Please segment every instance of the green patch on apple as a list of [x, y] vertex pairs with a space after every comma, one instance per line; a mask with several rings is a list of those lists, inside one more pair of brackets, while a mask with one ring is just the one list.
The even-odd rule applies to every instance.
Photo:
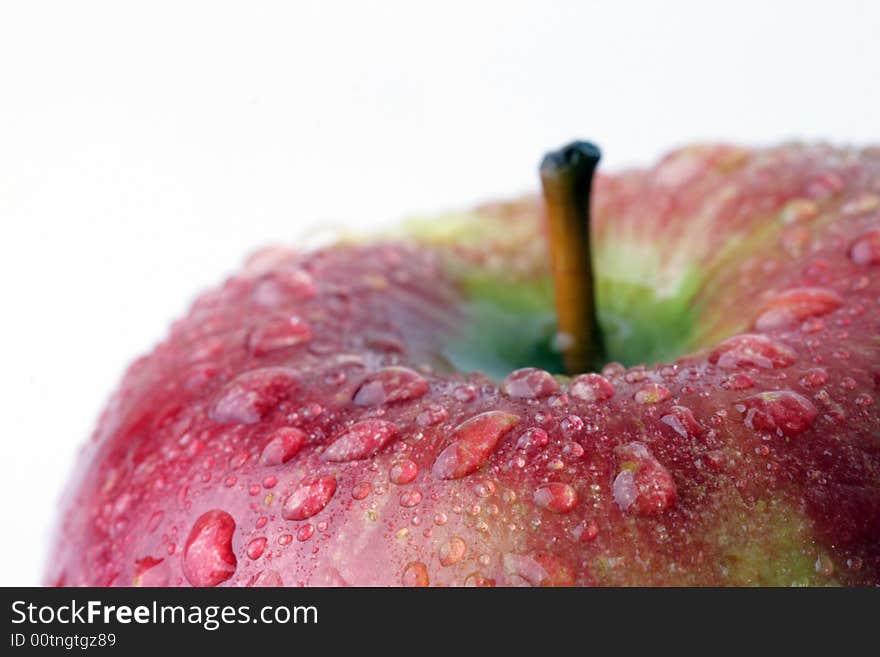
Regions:
[[472, 269], [460, 279], [464, 297], [463, 309], [466, 321], [444, 350], [444, 354], [457, 370], [467, 372], [481, 371], [498, 380], [514, 369], [528, 366], [541, 368], [554, 373], [562, 373], [564, 369], [560, 354], [553, 344], [556, 328], [556, 317], [553, 306], [553, 285], [549, 275], [513, 284], [489, 272]]
[[720, 566], [725, 584], [737, 586], [800, 586], [835, 585], [834, 581], [824, 577], [817, 577], [817, 563], [829, 559], [822, 551], [817, 555], [805, 547], [812, 543], [813, 529], [809, 520], [787, 500], [776, 497], [760, 500], [752, 507], [747, 507], [738, 499], [724, 515], [725, 521], [707, 530], [707, 539], [715, 542], [721, 553]]

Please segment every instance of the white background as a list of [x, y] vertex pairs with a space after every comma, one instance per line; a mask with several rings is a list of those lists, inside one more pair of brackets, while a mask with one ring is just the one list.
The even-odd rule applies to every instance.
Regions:
[[11, 2], [0, 3], [0, 439], [0, 524], [0, 585], [39, 583], [59, 496], [77, 445], [89, 435], [99, 410], [128, 361], [152, 345], [198, 290], [219, 280], [258, 244], [293, 240], [318, 226], [353, 225], [363, 228], [418, 213], [465, 206], [479, 200], [527, 191], [535, 186], [535, 166], [543, 151], [579, 135], [601, 142], [607, 168], [650, 161], [667, 148], [694, 140], [721, 139], [760, 144], [795, 138], [861, 143], [880, 140], [880, 2], [860, 2], [682, 2], [403, 2], [227, 3]]

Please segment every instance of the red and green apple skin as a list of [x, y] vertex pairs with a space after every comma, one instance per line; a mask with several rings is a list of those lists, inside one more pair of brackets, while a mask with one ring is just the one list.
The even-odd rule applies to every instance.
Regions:
[[761, 585], [864, 585], [880, 583], [880, 312], [880, 150], [791, 144], [757, 151], [713, 144], [676, 150], [654, 167], [599, 177], [594, 185], [592, 229], [597, 307], [609, 361], [599, 372], [566, 378], [553, 348], [554, 310], [540, 200], [528, 198], [410, 224], [388, 239], [348, 242], [311, 252], [276, 249], [259, 253], [221, 286], [201, 296], [152, 353], [133, 362], [103, 414], [63, 498], [46, 581], [58, 585], [260, 586]]

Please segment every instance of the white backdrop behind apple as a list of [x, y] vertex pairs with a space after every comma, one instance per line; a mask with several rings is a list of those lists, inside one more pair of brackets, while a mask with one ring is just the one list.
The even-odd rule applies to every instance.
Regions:
[[0, 9], [0, 248], [3, 320], [0, 387], [2, 439], [0, 585], [39, 583], [61, 490], [77, 446], [89, 436], [98, 412], [129, 360], [153, 345], [199, 290], [218, 281], [255, 247], [272, 242], [291, 242], [321, 226], [375, 227], [411, 215], [458, 207], [535, 188], [535, 167], [543, 151], [576, 136], [594, 138], [604, 147], [606, 168], [650, 161], [669, 147], [702, 138], [765, 144], [796, 137], [859, 143], [880, 141], [880, 3], [737, 2], [709, 9], [704, 2], [563, 2], [369, 3], [323, 1], [312, 3], [116, 3], [4, 3]]

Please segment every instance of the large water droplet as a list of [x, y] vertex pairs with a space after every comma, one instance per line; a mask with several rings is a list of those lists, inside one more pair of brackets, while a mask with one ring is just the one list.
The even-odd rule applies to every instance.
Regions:
[[592, 373], [577, 376], [571, 383], [568, 390], [568, 394], [574, 398], [589, 402], [603, 401], [612, 398], [615, 393], [615, 388], [603, 375]]
[[835, 292], [826, 288], [804, 287], [787, 290], [779, 294], [768, 303], [755, 322], [755, 328], [762, 331], [788, 326], [811, 317], [818, 317], [829, 313], [840, 307], [844, 300]]
[[405, 587], [425, 587], [429, 586], [429, 578], [427, 568], [425, 564], [421, 562], [410, 562], [405, 567], [401, 577], [401, 584]]
[[747, 426], [757, 431], [777, 432], [789, 436], [795, 436], [807, 430], [812, 424], [819, 413], [811, 401], [805, 397], [792, 391], [783, 390], [765, 392], [746, 398], [737, 405], [745, 415], [745, 422]]
[[670, 473], [654, 456], [644, 443], [634, 441], [621, 446], [616, 450], [619, 472], [612, 485], [612, 491], [615, 502], [622, 510], [635, 512], [641, 515], [659, 514], [673, 507], [677, 500], [677, 489]]
[[735, 369], [745, 367], [752, 367], [768, 369], [779, 368], [785, 368], [793, 364], [797, 357], [796, 352], [785, 344], [763, 335], [755, 334], [742, 334], [730, 338], [724, 341], [711, 352], [708, 359], [710, 363], [715, 364], [724, 369]]
[[185, 545], [183, 561], [183, 572], [190, 584], [199, 587], [213, 587], [232, 577], [237, 567], [237, 561], [232, 546], [232, 539], [236, 526], [235, 522], [231, 515], [223, 510], [215, 509], [205, 513], [198, 518], [192, 528]]
[[282, 318], [274, 318], [265, 322], [253, 330], [248, 339], [248, 346], [252, 353], [258, 356], [271, 352], [292, 347], [310, 342], [312, 338], [312, 331], [310, 326], [300, 318], [293, 316]]
[[371, 375], [364, 380], [357, 390], [353, 398], [355, 403], [362, 406], [373, 406], [415, 399], [420, 397], [428, 391], [429, 385], [426, 379], [414, 370], [403, 367], [386, 367]]
[[346, 462], [364, 459], [375, 454], [396, 437], [399, 431], [396, 425], [390, 422], [374, 419], [368, 419], [356, 423], [340, 434], [321, 456], [324, 460], [334, 462]]
[[806, 388], [811, 389], [816, 389], [821, 387], [828, 381], [829, 377], [827, 372], [824, 368], [818, 367], [816, 368], [812, 368], [806, 371], [798, 381]]
[[421, 492], [417, 490], [404, 490], [400, 495], [399, 502], [402, 507], [411, 508], [416, 506], [421, 503], [423, 497]]
[[238, 376], [223, 388], [211, 411], [211, 418], [218, 422], [236, 422], [246, 424], [255, 423], [265, 418], [278, 404], [295, 390], [298, 382], [293, 369], [279, 367], [268, 367], [248, 371]]
[[521, 433], [517, 441], [517, 447], [528, 450], [529, 449], [542, 448], [549, 444], [549, 435], [545, 430], [538, 427], [530, 427]]
[[705, 430], [702, 426], [696, 419], [691, 409], [687, 407], [676, 405], [671, 408], [671, 413], [665, 415], [660, 418], [663, 423], [670, 427], [679, 435], [684, 438], [691, 436], [698, 437], [704, 434]]
[[442, 566], [447, 567], [456, 564], [466, 556], [467, 548], [465, 541], [461, 538], [457, 536], [453, 536], [447, 541], [441, 545], [439, 552], [440, 562]]
[[508, 396], [516, 398], [533, 399], [546, 397], [558, 391], [560, 385], [549, 372], [535, 368], [522, 368], [510, 373], [503, 381], [502, 388]]
[[248, 544], [246, 550], [247, 557], [253, 560], [258, 559], [263, 553], [267, 545], [267, 537], [259, 537], [251, 540]]
[[668, 400], [671, 396], [670, 390], [661, 384], [653, 383], [649, 383], [640, 388], [634, 395], [634, 400], [640, 404], [653, 404]]
[[506, 435], [520, 420], [519, 416], [501, 411], [488, 411], [473, 417], [459, 425], [453, 432], [451, 443], [437, 456], [432, 471], [435, 477], [442, 479], [458, 479], [474, 472], [484, 465], [502, 437]]
[[307, 441], [307, 435], [299, 429], [291, 427], [279, 427], [272, 432], [259, 457], [260, 464], [266, 466], [273, 466], [285, 463], [299, 453]]
[[335, 494], [337, 486], [337, 479], [332, 476], [323, 476], [304, 480], [285, 501], [282, 511], [282, 516], [288, 520], [300, 521], [305, 520], [315, 515], [325, 508]]
[[389, 473], [389, 480], [393, 483], [399, 485], [404, 485], [412, 482], [418, 474], [418, 465], [413, 461], [409, 459], [400, 459], [392, 464]]
[[577, 493], [573, 487], [567, 484], [556, 482], [544, 484], [538, 487], [534, 495], [535, 502], [538, 506], [555, 513], [566, 513], [571, 511], [577, 506], [579, 499]]
[[372, 491], [372, 485], [368, 482], [363, 481], [358, 483], [352, 488], [351, 495], [353, 499], [358, 500], [362, 500], [366, 498]]

